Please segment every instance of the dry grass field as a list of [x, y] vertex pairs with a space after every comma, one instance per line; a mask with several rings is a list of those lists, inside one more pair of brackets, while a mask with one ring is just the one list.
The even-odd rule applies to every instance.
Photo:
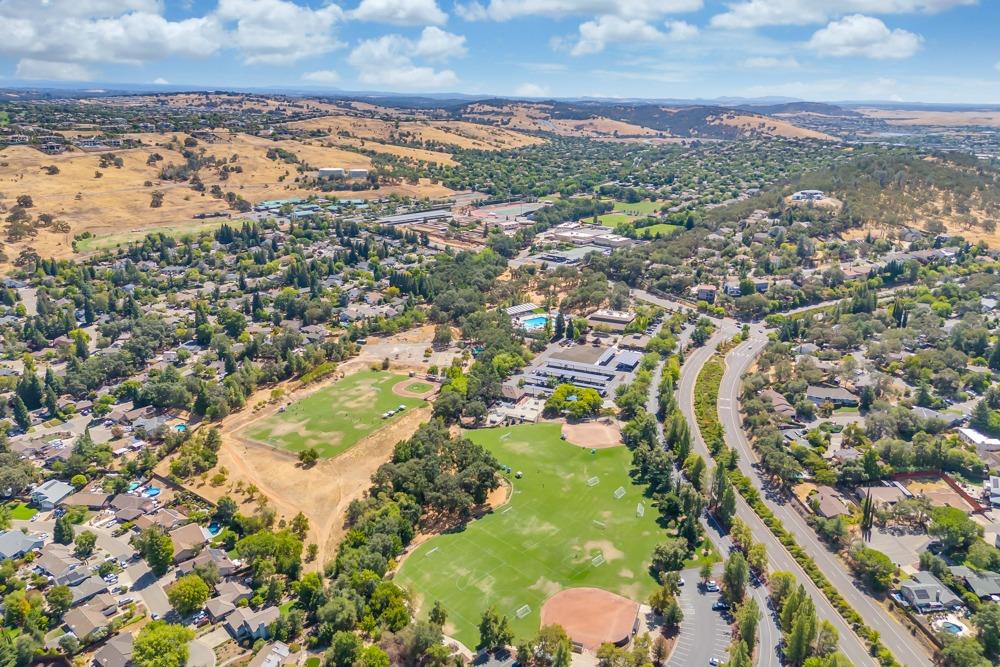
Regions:
[[[295, 182], [296, 165], [267, 158], [268, 148], [280, 148], [291, 152], [310, 167], [332, 166], [370, 168], [371, 158], [354, 151], [325, 145], [320, 140], [277, 142], [250, 135], [219, 131], [217, 143], [200, 141], [197, 148], [205, 150], [205, 154], [228, 160], [235, 156], [229, 165], [242, 167], [242, 172], [231, 172], [224, 181], [215, 167], [201, 169], [199, 175], [207, 190], [198, 193], [187, 183], [160, 180], [161, 166], [186, 162], [178, 149], [186, 134], [135, 134], [128, 137], [142, 141], [143, 147], [110, 151], [124, 162], [121, 167], [100, 166], [102, 152], [85, 152], [75, 149], [56, 155], [48, 155], [26, 146], [12, 146], [0, 151], [0, 212], [12, 208], [18, 195], [30, 195], [34, 201], [33, 215], [47, 213], [70, 224], [70, 233], [56, 233], [43, 228], [35, 238], [5, 245], [5, 252], [11, 260], [24, 247], [30, 246], [44, 256], [67, 257], [73, 253], [72, 238], [86, 231], [100, 238], [121, 235], [127, 241], [159, 229], [173, 233], [196, 230], [206, 222], [194, 219], [195, 214], [230, 211], [226, 203], [207, 193], [217, 183], [224, 192], [234, 192], [253, 203], [270, 199], [298, 197], [318, 192]], [[453, 194], [446, 187], [424, 180], [417, 184], [386, 185], [379, 190], [350, 193], [351, 198], [370, 198], [396, 194], [415, 197], [445, 197]], [[150, 206], [154, 190], [164, 194], [161, 208]], [[400, 151], [425, 153], [419, 159], [442, 154], [405, 148]], [[163, 157], [161, 162], [147, 165], [147, 159], [155, 153]], [[55, 166], [59, 172], [49, 176], [45, 167]], [[368, 143], [366, 148], [379, 151], [379, 147]], [[85, 130], [76, 130], [73, 135], [86, 134]]]
[[737, 127], [747, 132], [769, 136], [789, 138], [805, 138], [829, 141], [838, 141], [834, 136], [797, 126], [789, 122], [771, 117], [763, 117], [733, 114], [728, 114], [723, 116], [715, 118], [712, 122], [729, 126]]
[[993, 110], [975, 111], [903, 110], [892, 110], [868, 108], [862, 108], [856, 110], [867, 116], [880, 119], [891, 125], [904, 126], [931, 126], [960, 127], [975, 126], [1000, 127], [1000, 111]]

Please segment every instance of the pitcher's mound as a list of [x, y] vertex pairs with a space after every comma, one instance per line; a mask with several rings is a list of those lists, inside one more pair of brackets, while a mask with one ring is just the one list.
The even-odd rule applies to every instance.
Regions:
[[604, 643], [609, 642], [619, 646], [627, 645], [638, 618], [639, 604], [616, 594], [596, 588], [570, 588], [555, 594], [545, 602], [541, 610], [541, 626], [557, 624], [563, 627], [572, 641], [583, 646], [586, 650], [595, 651]]
[[567, 442], [582, 447], [601, 449], [618, 446], [622, 444], [620, 428], [615, 421], [590, 421], [577, 423], [567, 423], [562, 426], [562, 435]]

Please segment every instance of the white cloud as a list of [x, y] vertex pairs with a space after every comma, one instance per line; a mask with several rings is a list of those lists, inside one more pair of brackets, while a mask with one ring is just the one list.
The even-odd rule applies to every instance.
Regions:
[[93, 74], [86, 68], [78, 63], [40, 60], [25, 58], [18, 62], [15, 73], [16, 77], [20, 79], [36, 80], [85, 81], [93, 79]]
[[534, 83], [526, 82], [519, 85], [515, 90], [515, 95], [519, 97], [545, 97], [549, 96], [549, 91], [547, 87]]
[[808, 44], [809, 48], [822, 55], [841, 57], [850, 56], [861, 56], [876, 59], [901, 59], [911, 57], [921, 48], [922, 36], [902, 29], [890, 29], [879, 19], [855, 13], [833, 22], [814, 33]]
[[698, 27], [681, 20], [668, 21], [664, 24], [667, 28], [667, 38], [672, 41], [684, 41], [692, 39], [698, 36], [700, 32]]
[[455, 13], [461, 18], [466, 21], [480, 21], [489, 18], [488, 12], [485, 6], [476, 0], [465, 3], [456, 3], [454, 6]]
[[[223, 40], [223, 30], [213, 17], [192, 18], [179, 21], [170, 21], [158, 14], [158, 3], [141, 0], [126, 0], [117, 3], [83, 0], [73, 3], [56, 0], [46, 3], [15, 3], [8, 0], [0, 0], [0, 25], [4, 25], [4, 36], [0, 44], [0, 54], [42, 62], [86, 65], [108, 63], [136, 65], [173, 56], [190, 57], [205, 57], [218, 51]], [[38, 65], [26, 62], [25, 69], [30, 70]]]
[[301, 75], [301, 79], [309, 82], [326, 84], [335, 83], [340, 80], [339, 74], [333, 70], [327, 69], [325, 70], [321, 70], [306, 72]]
[[455, 86], [459, 80], [454, 71], [449, 69], [436, 70], [432, 67], [415, 63], [413, 58], [420, 58], [432, 61], [440, 61], [465, 54], [464, 37], [447, 32], [432, 26], [424, 29], [419, 40], [415, 41], [396, 34], [390, 34], [362, 41], [349, 57], [348, 62], [358, 70], [358, 80], [365, 85], [384, 87], [390, 89], [437, 90]]
[[441, 61], [456, 57], [460, 57], [466, 54], [465, 36], [450, 33], [434, 26], [428, 26], [422, 31], [421, 36], [414, 49], [414, 55], [434, 61]]
[[303, 59], [325, 54], [344, 45], [336, 39], [333, 29], [343, 18], [343, 10], [335, 4], [328, 4], [318, 9], [309, 8], [287, 0], [220, 0], [215, 16], [228, 24], [236, 24], [230, 41], [242, 52], [245, 64], [289, 65]]
[[152, 81], [152, 84], [157, 85], [169, 85], [169, 81], [166, 79], [162, 77], [158, 77]]
[[571, 54], [575, 56], [587, 55], [602, 52], [609, 43], [635, 44], [636, 43], [661, 41], [665, 38], [664, 34], [651, 25], [640, 19], [625, 19], [611, 15], [599, 16], [596, 20], [583, 22], [579, 27], [579, 40], [571, 50]]
[[823, 23], [835, 17], [858, 12], [878, 14], [933, 13], [960, 6], [977, 4], [977, 0], [743, 0], [728, 5], [728, 11], [713, 16], [710, 23], [715, 27], [734, 29], [744, 29], [772, 25], [807, 25]]
[[798, 69], [802, 65], [792, 56], [782, 58], [770, 56], [756, 56], [747, 58], [742, 64], [746, 69], [771, 69], [775, 70], [786, 69]]
[[447, 16], [438, 6], [435, 0], [362, 0], [359, 6], [350, 13], [351, 18], [364, 21], [387, 23], [398, 25], [417, 25], [442, 24], [447, 20]]
[[703, 0], [490, 0], [489, 5], [485, 7], [485, 15], [494, 20], [503, 21], [519, 17], [540, 15], [558, 17], [576, 15], [613, 15], [625, 18], [640, 18], [650, 20], [667, 14], [697, 11], [703, 6]]

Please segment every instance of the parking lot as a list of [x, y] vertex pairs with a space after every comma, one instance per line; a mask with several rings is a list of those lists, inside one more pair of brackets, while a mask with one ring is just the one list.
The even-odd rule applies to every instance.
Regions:
[[686, 667], [692, 665], [708, 665], [711, 658], [716, 658], [725, 663], [728, 656], [728, 649], [731, 639], [731, 632], [729, 623], [721, 613], [712, 609], [712, 605], [719, 601], [721, 594], [699, 590], [699, 571], [695, 568], [681, 573], [686, 583], [681, 589], [678, 601], [684, 615], [677, 641], [667, 665], [671, 667]]

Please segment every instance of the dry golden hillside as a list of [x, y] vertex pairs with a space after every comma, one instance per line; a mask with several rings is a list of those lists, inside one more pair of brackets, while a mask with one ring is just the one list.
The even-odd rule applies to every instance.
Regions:
[[[12, 146], [0, 151], [0, 212], [13, 208], [19, 195], [31, 195], [34, 205], [30, 212], [35, 218], [44, 212], [71, 225], [69, 234], [40, 229], [37, 237], [3, 245], [10, 259], [28, 245], [46, 256], [66, 257], [72, 253], [72, 237], [88, 231], [97, 236], [135, 235], [161, 228], [196, 228], [205, 222], [193, 218], [196, 214], [231, 211], [226, 202], [211, 196], [210, 189], [217, 184], [225, 192], [232, 191], [250, 202], [321, 194], [296, 181], [297, 165], [267, 158], [268, 148], [280, 148], [295, 154], [300, 161], [312, 167], [339, 166], [346, 168], [370, 168], [371, 160], [361, 153], [324, 145], [318, 140], [277, 142], [249, 135], [218, 132], [218, 143], [199, 142], [196, 150], [204, 149], [205, 155], [226, 160], [230, 168], [241, 167], [223, 179], [217, 166], [203, 167], [198, 173], [206, 191], [197, 193], [189, 183], [160, 180], [162, 166], [181, 165], [186, 161], [177, 148], [187, 134], [141, 134], [127, 135], [144, 143], [143, 147], [110, 151], [123, 162], [121, 167], [100, 166], [101, 154], [74, 149], [58, 155], [48, 155], [26, 146]], [[452, 191], [424, 180], [417, 184], [393, 184], [374, 190], [348, 193], [351, 198], [372, 198], [394, 193], [414, 197], [447, 197]], [[161, 207], [150, 207], [154, 191], [164, 193]], [[150, 165], [147, 161], [155, 153], [163, 159]], [[46, 168], [54, 166], [59, 171], [51, 176]]]
[[800, 127], [787, 121], [772, 117], [767, 117], [752, 115], [746, 115], [733, 113], [711, 118], [709, 122], [736, 127], [749, 133], [767, 136], [799, 139], [800, 138], [816, 139], [828, 141], [836, 141], [836, 138], [824, 133]]
[[335, 142], [349, 138], [369, 140], [385, 143], [421, 143], [426, 145], [481, 150], [508, 150], [541, 143], [543, 139], [507, 129], [463, 121], [438, 120], [400, 121], [389, 121], [379, 118], [342, 115], [332, 115], [288, 123], [286, 127], [311, 132], [322, 132]]

